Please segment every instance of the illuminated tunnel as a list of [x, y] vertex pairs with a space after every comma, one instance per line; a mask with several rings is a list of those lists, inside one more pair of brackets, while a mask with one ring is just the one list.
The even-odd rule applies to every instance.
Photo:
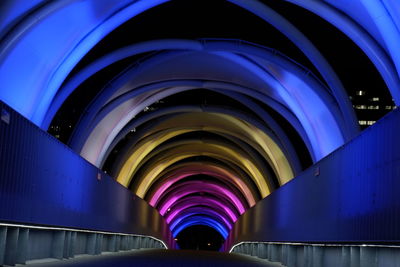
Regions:
[[[79, 101], [85, 90], [90, 91], [79, 116], [70, 126], [71, 133], [66, 142], [73, 150], [94, 165], [110, 174], [121, 184], [146, 201], [163, 215], [175, 237], [183, 230], [194, 225], [204, 225], [213, 228], [226, 238], [240, 215], [312, 164], [317, 162], [356, 136], [359, 131], [356, 115], [340, 77], [316, 45], [271, 3], [267, 1], [247, 0], [205, 1], [204, 5], [212, 9], [214, 4], [239, 9], [279, 33], [286, 42], [297, 49], [302, 56], [293, 58], [276, 47], [233, 38], [179, 38], [175, 36], [140, 40], [88, 57], [95, 49], [127, 23], [138, 17], [169, 5], [183, 5], [183, 1], [151, 0], [87, 0], [37, 1], [5, 1], [0, 23], [0, 98], [42, 129], [51, 131], [57, 116], [66, 110], [70, 101]], [[399, 80], [400, 66], [400, 5], [394, 0], [359, 0], [350, 2], [333, 0], [319, 1], [288, 0], [283, 4], [297, 10], [305, 10], [325, 23], [333, 25], [340, 34], [345, 35], [364, 53], [379, 75], [396, 105], [400, 102]], [[92, 82], [104, 75], [106, 81], [100, 85]]]

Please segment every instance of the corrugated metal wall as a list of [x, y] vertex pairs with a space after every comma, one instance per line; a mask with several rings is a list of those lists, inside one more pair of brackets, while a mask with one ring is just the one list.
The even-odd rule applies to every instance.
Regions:
[[228, 250], [233, 244], [243, 241], [296, 242], [385, 243], [400, 242], [400, 110], [396, 110], [363, 132], [353, 140], [317, 163], [302, 174], [260, 202], [241, 217], [235, 225], [225, 245]]
[[139, 234], [153, 236], [163, 240], [168, 244], [173, 244], [173, 240], [169, 228], [160, 214], [143, 200], [136, 196], [54, 138], [34, 125], [0, 101], [1, 118], [0, 123], [0, 222], [8, 222], [57, 226], [104, 231]]

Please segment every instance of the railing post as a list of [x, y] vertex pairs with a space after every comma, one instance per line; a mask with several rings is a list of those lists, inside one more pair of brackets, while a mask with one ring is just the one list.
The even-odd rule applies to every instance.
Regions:
[[319, 267], [323, 266], [324, 247], [318, 246], [312, 246], [312, 266], [315, 267]]
[[347, 246], [343, 246], [341, 249], [341, 266], [346, 267], [352, 267], [351, 262], [351, 248]]
[[365, 267], [376, 267], [378, 266], [377, 261], [377, 253], [376, 248], [370, 247], [368, 247], [364, 246], [366, 247], [361, 247], [360, 252], [360, 266]]
[[358, 247], [352, 246], [350, 250], [350, 265], [353, 267], [360, 267], [360, 248]]
[[101, 254], [102, 250], [103, 236], [103, 234], [98, 233], [100, 234], [96, 234], [96, 239], [95, 250], [95, 254], [97, 255]]
[[54, 233], [53, 231], [53, 236], [51, 252], [53, 258], [59, 259], [63, 259], [64, 255], [65, 237], [66, 236], [65, 231], [55, 231]]
[[64, 245], [63, 254], [63, 258], [67, 258], [66, 259], [73, 257], [72, 240], [72, 235], [71, 231], [66, 231], [65, 234]]
[[5, 255], [6, 245], [7, 231], [7, 227], [0, 227], [0, 265], [3, 265], [5, 262]]
[[7, 265], [11, 265], [14, 266], [16, 262], [16, 261], [18, 242], [19, 229], [15, 227], [8, 227], [7, 232], [6, 242], [5, 257], [4, 263]]

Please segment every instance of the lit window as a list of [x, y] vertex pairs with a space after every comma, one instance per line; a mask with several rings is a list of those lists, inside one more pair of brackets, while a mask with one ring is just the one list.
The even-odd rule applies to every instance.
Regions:
[[367, 106], [365, 105], [355, 105], [355, 108], [360, 110], [367, 109]]
[[356, 92], [356, 95], [361, 96], [365, 95], [365, 91], [360, 90]]
[[379, 109], [379, 106], [377, 105], [372, 105], [368, 106], [368, 109], [371, 110], [375, 110]]
[[371, 99], [374, 103], [375, 102], [379, 101], [379, 97], [374, 97]]
[[359, 123], [359, 125], [365, 125], [368, 123], [364, 120], [360, 120]]
[[372, 125], [377, 121], [367, 121], [367, 125]]
[[392, 106], [385, 106], [386, 111], [387, 110], [391, 110], [392, 108]]

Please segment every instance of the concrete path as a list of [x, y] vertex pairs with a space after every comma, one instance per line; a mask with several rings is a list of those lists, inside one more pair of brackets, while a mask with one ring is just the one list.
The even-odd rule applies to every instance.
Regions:
[[234, 267], [282, 267], [284, 266], [278, 263], [274, 263], [254, 257], [237, 254], [233, 254], [217, 252], [203, 251], [179, 250], [168, 250], [149, 249], [145, 250], [138, 250], [109, 254], [105, 254], [97, 256], [82, 256], [67, 260], [58, 261], [43, 263], [44, 262], [38, 263], [28, 264], [29, 267], [35, 267], [39, 266], [48, 267], [54, 267], [58, 266], [67, 267], [71, 266], [88, 267], [97, 266], [101, 267], [110, 266], [136, 266], [140, 267], [161, 266], [182, 267], [186, 266], [195, 267], [205, 266], [203, 267], [217, 266], [221, 267], [225, 266]]

